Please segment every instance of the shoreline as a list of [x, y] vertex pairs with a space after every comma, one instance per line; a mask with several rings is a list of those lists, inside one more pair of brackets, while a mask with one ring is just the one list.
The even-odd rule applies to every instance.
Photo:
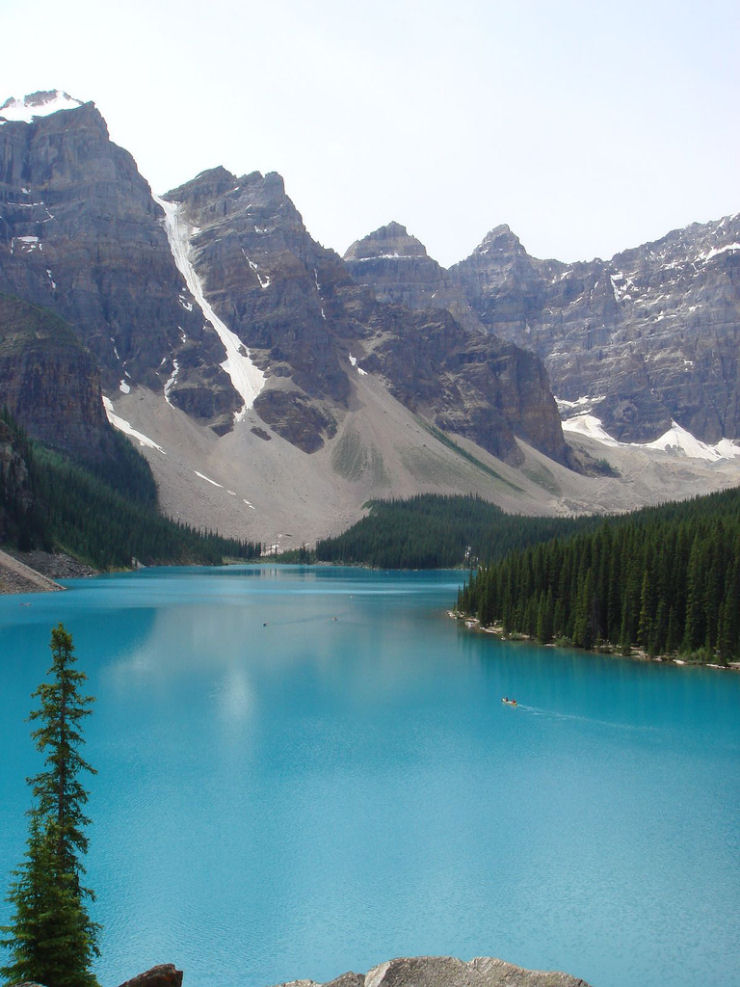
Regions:
[[56, 579], [75, 578], [99, 574], [93, 568], [77, 561], [68, 555], [50, 553], [37, 550], [25, 552], [0, 548], [0, 595], [16, 595], [30, 593], [65, 591], [66, 587], [59, 584]]
[[597, 655], [626, 660], [687, 667], [708, 668], [724, 671], [740, 672], [740, 661], [730, 662], [724, 665], [718, 663], [684, 659], [670, 654], [651, 656], [640, 647], [632, 646], [629, 654], [623, 654], [611, 644], [599, 649], [591, 649], [579, 648], [569, 643], [559, 644], [553, 641], [543, 644], [530, 636], [519, 632], [509, 636], [503, 634], [503, 624], [495, 624], [488, 626], [482, 626], [478, 618], [450, 608], [447, 612], [448, 617], [458, 622], [462, 621], [468, 630], [491, 635], [503, 643], [531, 643], [539, 647], [554, 648], [568, 648], [586, 655]]

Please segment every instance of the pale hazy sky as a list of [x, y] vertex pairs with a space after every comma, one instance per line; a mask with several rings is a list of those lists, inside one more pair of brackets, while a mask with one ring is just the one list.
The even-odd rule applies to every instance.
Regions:
[[220, 163], [235, 173], [278, 171], [313, 237], [342, 253], [353, 240], [394, 219], [402, 223], [446, 266], [467, 256], [494, 225], [508, 223], [532, 255], [569, 261], [609, 255], [695, 221], [705, 221], [740, 211], [740, 8], [738, 0], [622, 0], [618, 3], [473, 0], [262, 0], [123, 0], [115, 5], [93, 0], [0, 0], [0, 99], [55, 87], [96, 103], [106, 119], [112, 139], [129, 150], [156, 192], [163, 192]]

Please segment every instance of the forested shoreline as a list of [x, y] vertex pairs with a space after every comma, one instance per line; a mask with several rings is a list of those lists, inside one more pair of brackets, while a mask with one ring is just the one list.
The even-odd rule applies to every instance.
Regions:
[[503, 560], [480, 567], [458, 594], [457, 611], [476, 618], [483, 627], [499, 625], [503, 636], [523, 635], [543, 643], [562, 643], [589, 650], [613, 650], [628, 656], [636, 648], [651, 657], [671, 656], [693, 661], [728, 663], [740, 658], [740, 488], [603, 521], [596, 530], [577, 534], [568, 540], [556, 539], [508, 554]]

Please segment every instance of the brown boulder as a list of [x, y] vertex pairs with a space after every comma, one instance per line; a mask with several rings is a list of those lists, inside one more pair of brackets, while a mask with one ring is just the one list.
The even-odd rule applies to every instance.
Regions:
[[153, 967], [120, 985], [120, 987], [181, 987], [184, 973], [172, 964], [162, 964]]

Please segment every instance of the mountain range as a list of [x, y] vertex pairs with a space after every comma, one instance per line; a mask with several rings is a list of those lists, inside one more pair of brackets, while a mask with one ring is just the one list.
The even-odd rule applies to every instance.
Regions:
[[736, 484], [740, 473], [740, 391], [740, 215], [679, 231], [610, 259], [574, 264], [531, 258], [507, 226], [495, 227], [469, 257], [447, 271], [396, 221], [353, 243], [343, 258], [312, 239], [277, 173], [234, 175], [218, 166], [156, 197], [130, 154], [113, 143], [97, 107], [55, 91], [9, 100], [0, 109], [0, 400], [32, 435], [85, 461], [115, 456], [111, 427], [127, 432], [151, 464], [164, 512], [193, 524], [290, 548], [337, 532], [359, 517], [367, 499], [427, 492], [474, 493], [521, 514], [613, 511]]

